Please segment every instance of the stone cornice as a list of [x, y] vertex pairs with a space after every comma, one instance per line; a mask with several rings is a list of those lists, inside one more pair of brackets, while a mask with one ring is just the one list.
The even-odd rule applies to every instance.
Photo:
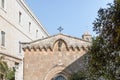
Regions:
[[10, 57], [17, 60], [22, 61], [22, 58], [17, 57], [6, 53], [4, 53], [0, 51], [0, 54], [6, 56]]
[[58, 45], [57, 41], [58, 43], [60, 39], [65, 46], [67, 51], [71, 50], [74, 51], [80, 51], [81, 49], [84, 50], [88, 50], [88, 48], [91, 44], [91, 42], [83, 40], [83, 39], [78, 38], [66, 35], [62, 34], [58, 34], [53, 36], [52, 36], [42, 39], [37, 40], [29, 43], [23, 43], [23, 48], [24, 52], [26, 49], [30, 51], [31, 50], [37, 51], [37, 50], [41, 51], [45, 50], [43, 51], [49, 51], [47, 50], [54, 51], [54, 46], [57, 44]]

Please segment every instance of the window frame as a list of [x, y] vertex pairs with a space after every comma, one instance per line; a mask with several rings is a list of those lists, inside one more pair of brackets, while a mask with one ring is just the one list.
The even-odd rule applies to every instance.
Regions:
[[1, 31], [1, 46], [4, 46], [5, 48], [5, 32], [3, 31]]
[[36, 29], [36, 38], [38, 38], [38, 29]]
[[1, 0], [1, 6], [4, 10], [5, 8], [5, 0]]
[[31, 22], [29, 22], [29, 32], [31, 32]]
[[21, 41], [19, 41], [19, 53], [23, 52], [22, 51]]
[[19, 25], [21, 23], [22, 19], [22, 14], [19, 10]]

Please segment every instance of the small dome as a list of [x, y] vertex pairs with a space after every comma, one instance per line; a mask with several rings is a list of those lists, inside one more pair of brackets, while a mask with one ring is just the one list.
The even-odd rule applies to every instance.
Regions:
[[91, 43], [92, 39], [92, 35], [89, 34], [89, 32], [87, 32], [83, 34], [82, 37], [83, 40], [90, 41]]
[[90, 33], [88, 32], [86, 32], [82, 35], [90, 35]]

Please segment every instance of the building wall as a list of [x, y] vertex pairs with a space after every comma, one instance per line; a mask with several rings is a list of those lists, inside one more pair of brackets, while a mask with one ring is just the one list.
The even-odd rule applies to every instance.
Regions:
[[[82, 67], [80, 66], [81, 62], [82, 61], [77, 61], [77, 60], [85, 54], [85, 51], [82, 51], [82, 48], [81, 51], [66, 51], [68, 50], [60, 52], [58, 51], [53, 52], [51, 51], [44, 51], [44, 50], [41, 52], [38, 51], [34, 52], [35, 51], [31, 52], [33, 51], [29, 52], [30, 51], [25, 52], [24, 65], [24, 80], [53, 80], [51, 79], [57, 76], [55, 75], [61, 74], [65, 76], [67, 80], [68, 80], [68, 79], [70, 75], [71, 74], [78, 71], [79, 70], [83, 68], [83, 65]], [[75, 63], [76, 61], [78, 62], [76, 63]], [[72, 65], [73, 64], [75, 65]]]
[[29, 44], [24, 46], [24, 55], [25, 53], [24, 62], [24, 80], [54, 80], [54, 78], [60, 75], [65, 76], [63, 77], [67, 80], [69, 80], [69, 77], [71, 74], [84, 69], [86, 64], [85, 62], [84, 64], [84, 57], [88, 50], [88, 46], [92, 45], [91, 44], [89, 41], [85, 41], [81, 39], [75, 38], [69, 36], [65, 36], [60, 34], [60, 35], [55, 36], [46, 38], [47, 39], [40, 40]]
[[[28, 42], [45, 37], [49, 36], [47, 32], [44, 28], [39, 21], [28, 7], [25, 2], [24, 0], [4, 0], [4, 9], [1, 4], [2, 4], [2, 0], [0, 0], [0, 54], [1, 52], [3, 56], [5, 53], [5, 56], [9, 55], [11, 56], [15, 56], [11, 58], [15, 58], [16, 56], [16, 60], [17, 62], [17, 59], [21, 60], [19, 64], [19, 68], [16, 70], [16, 74], [17, 74], [16, 80], [22, 80], [23, 78], [22, 79], [23, 75], [22, 72], [23, 68], [23, 64], [22, 60], [23, 58], [23, 54], [21, 50], [21, 46], [20, 42]], [[1, 46], [1, 42], [2, 40], [1, 35], [1, 31], [4, 31], [5, 33], [5, 46]], [[19, 22], [19, 13], [21, 13], [21, 22]], [[29, 23], [31, 23], [31, 27], [29, 30]], [[13, 62], [12, 64], [16, 63], [15, 62], [15, 61], [11, 61]], [[10, 58], [11, 57], [6, 57], [6, 59]], [[15, 66], [10, 66], [12, 67], [16, 66], [14, 65]]]
[[[33, 13], [28, 12], [25, 6], [25, 3], [23, 3], [19, 0], [5, 0], [5, 8], [6, 9], [0, 8], [0, 31], [4, 31], [6, 34], [6, 45], [5, 47], [8, 52], [13, 55], [13, 54], [15, 55], [20, 53], [18, 51], [19, 47], [19, 41], [22, 42], [27, 42], [31, 41], [45, 37], [49, 36], [48, 35], [48, 34], [41, 24], [38, 21], [37, 23], [37, 19], [34, 18], [37, 18], [33, 16], [35, 15], [30, 15]], [[21, 23], [19, 23], [19, 13], [20, 11], [22, 15], [21, 16]], [[29, 29], [29, 21], [31, 24], [31, 28], [29, 32]], [[36, 34], [36, 30], [38, 30], [37, 37]], [[13, 49], [10, 48], [12, 47]], [[24, 8], [23, 6], [24, 4]]]

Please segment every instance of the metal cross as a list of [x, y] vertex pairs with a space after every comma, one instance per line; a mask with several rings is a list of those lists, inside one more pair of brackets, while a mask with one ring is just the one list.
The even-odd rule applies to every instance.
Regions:
[[62, 30], [64, 30], [61, 26], [57, 29], [61, 34]]

